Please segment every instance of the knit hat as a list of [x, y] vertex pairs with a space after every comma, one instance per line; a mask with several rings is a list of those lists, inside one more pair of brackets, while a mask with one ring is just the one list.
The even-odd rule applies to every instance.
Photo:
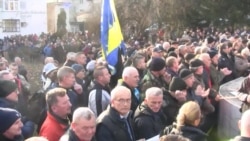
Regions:
[[180, 90], [185, 90], [187, 87], [186, 83], [179, 77], [173, 77], [171, 81], [169, 86], [169, 90], [175, 92], [173, 91]]
[[2, 134], [11, 127], [13, 123], [15, 123], [20, 117], [21, 119], [21, 114], [17, 111], [13, 109], [9, 108], [0, 108], [0, 118], [1, 116], [0, 125], [1, 125], [0, 128], [0, 134]]
[[88, 62], [86, 68], [88, 71], [93, 71], [95, 68], [96, 61], [94, 60], [92, 60]]
[[178, 56], [175, 51], [170, 51], [167, 55], [167, 57], [172, 56], [178, 58]]
[[159, 71], [163, 69], [166, 65], [165, 61], [161, 58], [152, 58], [152, 59], [149, 65], [149, 69], [152, 71]]
[[180, 71], [180, 75], [179, 76], [184, 80], [188, 78], [194, 74], [189, 70], [187, 69], [184, 69]]
[[70, 67], [75, 71], [75, 74], [77, 74], [81, 71], [85, 69], [84, 68], [82, 65], [78, 64], [74, 64]]
[[7, 80], [0, 80], [0, 97], [3, 97], [1, 98], [7, 97], [10, 93], [14, 92], [17, 88], [16, 82], [15, 84], [13, 81]]
[[195, 57], [195, 54], [191, 53], [186, 53], [184, 56], [184, 60], [186, 60], [188, 62]]
[[218, 54], [217, 51], [211, 50], [207, 52], [209, 55], [211, 59], [217, 54]]
[[213, 37], [209, 36], [207, 39], [207, 43], [210, 44], [215, 41]]
[[160, 52], [164, 51], [163, 47], [162, 46], [158, 46], [153, 48], [153, 52]]
[[46, 75], [47, 75], [54, 70], [55, 70], [59, 67], [56, 67], [54, 63], [49, 63], [45, 65], [43, 71], [45, 74]]
[[192, 59], [189, 64], [191, 65], [189, 65], [190, 69], [195, 70], [199, 67], [202, 66], [203, 66], [203, 62], [200, 60], [196, 58], [197, 59]]

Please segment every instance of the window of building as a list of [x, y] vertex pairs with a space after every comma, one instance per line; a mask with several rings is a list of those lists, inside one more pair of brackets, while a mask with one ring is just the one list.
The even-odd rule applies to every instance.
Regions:
[[3, 9], [3, 0], [0, 0], [0, 9]]
[[5, 10], [8, 11], [15, 11], [19, 10], [19, 1], [17, 0], [6, 0], [5, 3]]
[[20, 20], [16, 19], [4, 19], [2, 22], [3, 33], [4, 32], [19, 32], [20, 30]]

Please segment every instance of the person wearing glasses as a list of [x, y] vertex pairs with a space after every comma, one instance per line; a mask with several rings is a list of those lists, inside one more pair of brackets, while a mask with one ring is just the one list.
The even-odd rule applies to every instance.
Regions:
[[109, 107], [103, 112], [99, 116], [97, 119], [96, 136], [96, 140], [99, 141], [135, 141], [134, 133], [132, 127], [132, 119], [130, 110], [131, 104], [131, 93], [129, 89], [124, 86], [116, 86], [111, 92], [111, 103]]

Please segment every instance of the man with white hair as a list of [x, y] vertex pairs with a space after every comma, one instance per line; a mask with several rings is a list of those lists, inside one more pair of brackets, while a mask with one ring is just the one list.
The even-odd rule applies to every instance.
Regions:
[[122, 77], [122, 81], [123, 81], [121, 85], [126, 87], [130, 90], [132, 102], [131, 103], [131, 109], [134, 113], [136, 109], [140, 102], [140, 93], [138, 89], [137, 88], [140, 80], [139, 78], [139, 74], [136, 68], [131, 66], [132, 67], [127, 67], [123, 70]]
[[70, 128], [60, 139], [60, 141], [92, 141], [94, 137], [96, 129], [96, 119], [94, 114], [89, 108], [85, 107], [80, 107], [74, 111], [72, 121]]
[[234, 141], [249, 141], [250, 139], [250, 119], [249, 121], [250, 117], [250, 110], [248, 110], [244, 112], [242, 116], [240, 122], [239, 120], [238, 124], [240, 131], [240, 136], [236, 136], [233, 140]]
[[111, 102], [110, 107], [106, 108], [108, 109], [102, 113], [97, 119], [96, 137], [97, 141], [135, 141], [135, 139], [132, 127], [132, 121], [130, 112], [131, 100], [131, 94], [129, 89], [123, 86], [116, 86], [111, 92]]
[[76, 53], [72, 52], [68, 52], [66, 56], [66, 60], [64, 64], [62, 65], [64, 66], [68, 66], [71, 67], [74, 63], [75, 65], [76, 57]]
[[134, 128], [135, 132], [136, 139], [148, 139], [155, 136], [159, 134], [161, 130], [163, 130], [165, 124], [164, 123], [166, 120], [162, 111], [161, 112], [161, 108], [163, 101], [163, 92], [160, 88], [156, 87], [151, 87], [146, 90], [146, 96], [143, 103], [139, 105], [135, 112], [134, 118], [135, 126]]

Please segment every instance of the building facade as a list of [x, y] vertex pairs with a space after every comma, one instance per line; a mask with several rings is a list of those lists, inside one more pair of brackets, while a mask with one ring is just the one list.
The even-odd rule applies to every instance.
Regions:
[[84, 31], [84, 24], [87, 20], [87, 19], [91, 14], [95, 5], [100, 5], [102, 1], [103, 0], [47, 0], [48, 22], [48, 32], [53, 33], [57, 31], [57, 22], [58, 16], [62, 10], [63, 11], [66, 13], [66, 27], [67, 31], [72, 32]]
[[47, 8], [46, 1], [44, 0], [0, 0], [0, 38], [2, 38], [6, 36], [9, 36], [19, 34], [23, 35], [32, 34], [40, 34], [43, 32], [47, 33]]

